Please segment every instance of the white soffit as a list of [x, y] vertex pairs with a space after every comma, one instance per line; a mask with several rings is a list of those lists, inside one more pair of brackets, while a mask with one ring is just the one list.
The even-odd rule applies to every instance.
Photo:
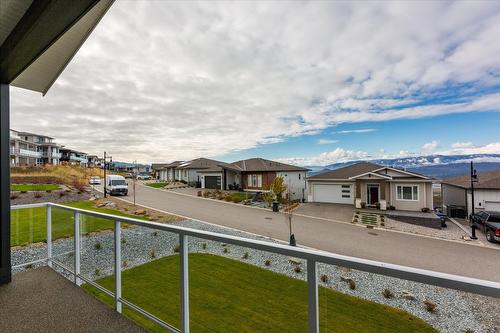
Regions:
[[44, 52], [18, 76], [11, 82], [11, 85], [21, 88], [37, 91], [45, 95], [55, 81], [88, 37], [112, 4], [114, 0], [101, 0], [81, 18]]

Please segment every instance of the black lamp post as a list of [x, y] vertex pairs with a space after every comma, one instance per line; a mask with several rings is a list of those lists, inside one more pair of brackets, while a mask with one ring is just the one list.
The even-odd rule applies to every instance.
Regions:
[[474, 183], [478, 182], [478, 179], [476, 171], [473, 166], [473, 161], [471, 161], [470, 172], [471, 192], [471, 203], [472, 207], [470, 216], [472, 233], [471, 239], [477, 239], [476, 232], [475, 234], [476, 228], [476, 227], [473, 221], [473, 217], [475, 213], [475, 209], [474, 190]]
[[109, 164], [113, 163], [112, 162], [112, 157], [106, 155], [106, 152], [104, 152], [103, 164], [104, 172], [104, 198], [108, 197], [107, 196], [106, 189], [107, 184], [106, 177], [106, 172], [108, 165], [107, 159], [109, 158]]

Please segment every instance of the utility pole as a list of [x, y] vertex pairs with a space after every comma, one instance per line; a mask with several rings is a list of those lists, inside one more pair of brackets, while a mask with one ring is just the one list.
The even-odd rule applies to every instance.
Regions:
[[107, 158], [106, 151], [104, 151], [103, 165], [104, 171], [104, 198], [108, 197], [107, 196], [106, 190], [107, 186], [106, 176], [107, 164], [108, 164], [107, 160], [109, 157], [110, 162], [108, 163], [112, 163], [112, 158], [113, 157], [109, 156]]
[[136, 183], [138, 171], [138, 167], [136, 159], [134, 162], [135, 168], [134, 176], [133, 181], [133, 195], [134, 209], [136, 206]]
[[473, 166], [473, 161], [471, 161], [470, 168], [470, 173], [471, 193], [471, 205], [472, 209], [471, 210], [471, 214], [469, 217], [471, 221], [471, 225], [472, 233], [471, 239], [477, 239], [476, 232], [475, 234], [476, 228], [476, 227], [472, 219], [475, 213], [475, 209], [474, 190], [474, 182], [478, 182], [477, 175], [476, 171]]

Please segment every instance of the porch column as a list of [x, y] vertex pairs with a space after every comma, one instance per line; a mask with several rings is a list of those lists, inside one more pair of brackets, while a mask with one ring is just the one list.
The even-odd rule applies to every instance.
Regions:
[[9, 138], [10, 134], [9, 127], [9, 84], [0, 83], [0, 284], [11, 282], [10, 239], [10, 147]]

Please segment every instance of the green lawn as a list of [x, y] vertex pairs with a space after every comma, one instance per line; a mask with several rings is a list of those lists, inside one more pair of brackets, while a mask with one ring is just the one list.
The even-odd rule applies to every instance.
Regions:
[[[46, 240], [46, 207], [33, 208], [16, 210], [11, 211], [11, 246], [23, 245], [31, 243], [41, 242]], [[52, 240], [73, 236], [73, 212], [57, 208], [52, 208]], [[113, 222], [105, 219], [84, 215], [80, 215], [82, 233], [113, 229]], [[96, 208], [93, 201], [81, 201], [80, 202], [64, 203], [68, 206], [110, 214], [143, 219], [147, 218], [123, 213], [115, 209], [107, 208]]]
[[55, 190], [59, 190], [60, 186], [56, 184], [11, 184], [11, 191], [42, 191]]
[[[189, 255], [190, 283], [190, 326], [192, 332], [307, 332], [307, 286], [305, 282], [237, 261], [214, 255], [193, 253]], [[436, 332], [433, 328], [422, 320], [405, 312], [396, 309], [320, 287], [320, 332], [408, 332]], [[122, 272], [122, 289], [123, 297], [178, 328], [180, 324], [179, 255], [162, 258]], [[160, 328], [124, 306], [124, 314], [153, 332], [161, 332]], [[89, 285], [83, 285], [85, 289], [112, 307], [113, 299]], [[110, 290], [114, 290], [114, 276], [109, 276], [96, 282]]]
[[231, 199], [231, 201], [233, 201], [240, 202], [247, 199], [251, 199], [253, 197], [252, 193], [244, 192], [233, 192], [229, 195]]
[[147, 183], [146, 185], [150, 187], [157, 188], [161, 188], [165, 187], [168, 183], [164, 182], [156, 182], [154, 183]]

